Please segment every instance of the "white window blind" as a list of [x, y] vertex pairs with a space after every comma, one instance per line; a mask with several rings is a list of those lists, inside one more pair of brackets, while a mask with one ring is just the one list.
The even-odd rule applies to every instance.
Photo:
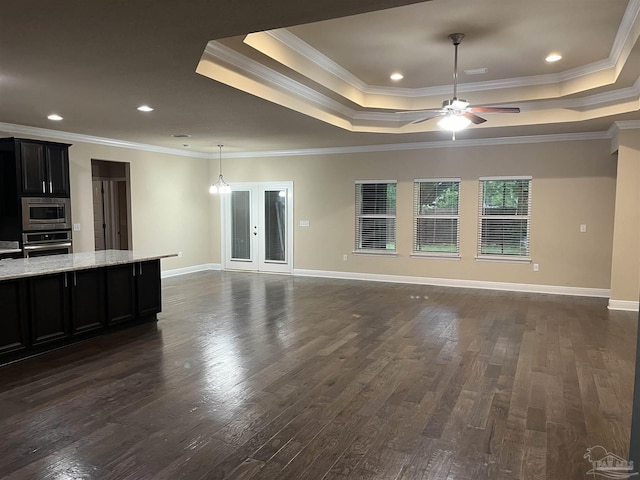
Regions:
[[531, 200], [531, 177], [494, 177], [490, 178], [480, 178], [479, 195], [478, 256], [529, 257], [530, 222]]
[[414, 179], [414, 235], [413, 254], [452, 256], [459, 254], [459, 194], [460, 179]]
[[355, 234], [356, 240], [355, 251], [378, 253], [393, 253], [396, 249], [396, 181], [357, 181], [356, 186], [356, 230]]

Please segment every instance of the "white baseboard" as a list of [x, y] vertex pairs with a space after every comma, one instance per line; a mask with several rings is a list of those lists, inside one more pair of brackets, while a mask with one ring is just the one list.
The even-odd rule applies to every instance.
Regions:
[[199, 272], [217, 270], [221, 270], [221, 264], [215, 264], [204, 264], [181, 268], [169, 270], [161, 271], [161, 278], [167, 278]]
[[639, 311], [639, 306], [640, 302], [636, 301], [632, 301], [616, 300], [610, 299], [609, 301], [608, 308], [611, 310], [634, 311]]
[[537, 293], [577, 296], [599, 297], [606, 298], [610, 297], [610, 289], [605, 289], [561, 286], [526, 284], [453, 279], [405, 276], [332, 271], [294, 269], [294, 275], [303, 276], [370, 281], [430, 285], [451, 287], [468, 288]]

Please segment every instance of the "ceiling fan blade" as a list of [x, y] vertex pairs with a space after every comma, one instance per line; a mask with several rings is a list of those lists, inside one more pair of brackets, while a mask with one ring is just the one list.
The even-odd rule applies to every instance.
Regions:
[[426, 121], [430, 120], [438, 116], [441, 116], [445, 114], [441, 113], [433, 116], [430, 116], [416, 120], [410, 123], [411, 124], [417, 124], [422, 123]]
[[473, 124], [477, 125], [486, 122], [486, 119], [483, 118], [473, 114], [474, 113], [466, 112], [462, 115], [470, 120]]
[[468, 112], [475, 113], [519, 113], [521, 108], [515, 107], [472, 107], [467, 109]]
[[447, 112], [447, 110], [440, 108], [431, 108], [433, 109], [412, 110], [408, 110], [395, 112], [396, 114], [407, 115], [412, 115], [425, 114], [435, 116], [442, 114]]

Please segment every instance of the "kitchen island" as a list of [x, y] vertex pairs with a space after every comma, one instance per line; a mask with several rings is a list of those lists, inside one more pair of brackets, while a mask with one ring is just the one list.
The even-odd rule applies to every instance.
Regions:
[[0, 261], [0, 364], [108, 332], [114, 329], [156, 320], [161, 308], [160, 259], [176, 255], [146, 255], [130, 251], [107, 250], [103, 251]]

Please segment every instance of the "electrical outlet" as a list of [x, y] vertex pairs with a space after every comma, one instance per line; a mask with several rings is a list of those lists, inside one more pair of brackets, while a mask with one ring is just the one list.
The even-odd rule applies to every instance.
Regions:
[[73, 230], [76, 231], [80, 231], [81, 229], [81, 224], [79, 223], [74, 223], [73, 226]]
[[178, 256], [180, 259], [183, 255], [183, 252], [181, 251], [178, 252]]
[[349, 255], [345, 254], [343, 256], [343, 261], [346, 261], [344, 262], [348, 261], [348, 256]]
[[535, 263], [537, 264], [533, 264], [533, 270], [536, 272], [540, 271], [539, 270], [539, 264]]
[[585, 224], [581, 224], [580, 227], [580, 232], [582, 233], [586, 233], [587, 231], [587, 225]]

